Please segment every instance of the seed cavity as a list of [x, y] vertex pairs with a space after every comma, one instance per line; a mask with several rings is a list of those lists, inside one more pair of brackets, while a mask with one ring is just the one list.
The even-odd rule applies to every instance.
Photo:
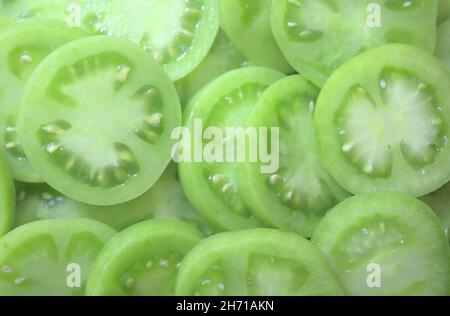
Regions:
[[[411, 168], [418, 170], [433, 162], [444, 145], [446, 135], [443, 130], [441, 114], [435, 100], [434, 92], [427, 83], [421, 81], [407, 71], [400, 69], [394, 69], [390, 67], [382, 70], [379, 83], [383, 106], [378, 106], [364, 87], [357, 85], [350, 90], [336, 118], [337, 131], [342, 144], [342, 152], [365, 174], [375, 177], [388, 177], [392, 171], [394, 150], [398, 147]], [[371, 124], [365, 124], [370, 120]]]
[[236, 214], [245, 218], [248, 218], [252, 217], [252, 214], [243, 200], [238, 190], [234, 179], [230, 178], [225, 174], [212, 171], [208, 170], [205, 170], [205, 175], [212, 190], [229, 208], [232, 211]]
[[205, 9], [201, 1], [185, 1], [185, 5], [186, 7], [180, 19], [180, 22], [174, 31], [175, 35], [171, 42], [163, 46], [157, 46], [157, 44], [152, 42], [151, 34], [147, 33], [144, 33], [140, 40], [140, 44], [146, 51], [150, 53], [155, 61], [162, 65], [167, 65], [175, 61], [179, 61], [185, 58], [188, 54], [199, 28], [199, 26], [202, 20], [202, 13]]
[[347, 229], [339, 239], [333, 251], [341, 256], [337, 260], [339, 265], [344, 269], [348, 267], [352, 267], [360, 261], [366, 262], [368, 256], [379, 250], [386, 251], [393, 251], [399, 247], [402, 247], [405, 243], [404, 232], [413, 228], [404, 226], [404, 223], [400, 223], [396, 218], [386, 218], [381, 215], [373, 215], [361, 221], [365, 226], [353, 226]]
[[[325, 31], [329, 29], [334, 18], [334, 15], [339, 14], [339, 9], [334, 1], [312, 0], [295, 0], [291, 1], [288, 1], [283, 20], [283, 24], [286, 26], [285, 31], [291, 40], [299, 42], [308, 43], [316, 41], [320, 39], [324, 36]], [[309, 13], [314, 12], [312, 15]]]

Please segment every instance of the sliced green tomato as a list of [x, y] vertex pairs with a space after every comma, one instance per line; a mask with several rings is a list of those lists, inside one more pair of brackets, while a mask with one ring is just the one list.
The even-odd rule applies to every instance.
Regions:
[[22, 22], [4, 32], [0, 37], [0, 78], [0, 147], [14, 178], [26, 182], [41, 182], [42, 178], [39, 174], [30, 164], [22, 148], [17, 129], [19, 108], [24, 88], [30, 76], [43, 59], [60, 46], [86, 35], [83, 31], [71, 29], [61, 22], [56, 20], [34, 19], [26, 22]]
[[45, 184], [30, 184], [16, 183], [16, 210], [14, 226], [17, 227], [36, 220], [63, 218], [83, 218], [92, 219], [106, 224], [120, 231], [141, 221], [155, 218], [162, 219], [178, 219], [190, 223], [208, 235], [213, 232], [200, 217], [187, 200], [177, 178], [175, 165], [171, 164], [155, 185], [151, 189], [135, 200], [114, 206], [93, 206], [78, 202], [66, 197]]
[[[189, 131], [192, 137], [202, 137], [206, 129], [217, 128], [222, 131], [223, 139], [212, 139], [226, 152], [226, 144], [236, 143], [236, 136], [231, 136], [225, 141], [227, 127], [235, 127], [244, 126], [250, 112], [255, 105], [260, 95], [270, 85], [284, 76], [280, 72], [266, 68], [250, 67], [232, 71], [220, 77], [201, 90], [194, 98], [185, 112], [185, 120], [184, 125]], [[222, 162], [215, 161], [211, 162], [205, 161], [206, 156], [200, 157], [201, 162], [195, 161], [195, 144], [190, 152], [187, 147], [181, 156], [188, 156], [179, 166], [180, 179], [187, 197], [202, 216], [215, 228], [219, 230], [234, 230], [255, 227], [259, 224], [242, 198], [238, 182], [237, 168], [238, 164], [234, 158], [227, 162], [226, 157], [222, 156]], [[203, 144], [205, 151], [201, 150], [196, 154], [211, 153], [215, 150], [208, 150], [210, 141], [204, 139]], [[200, 131], [196, 126], [199, 122], [202, 126]]]
[[286, 60], [276, 43], [271, 30], [270, 21], [270, 8], [272, 0], [219, 0], [221, 23], [224, 30], [237, 49], [253, 63], [258, 66], [273, 68], [285, 73], [292, 73], [293, 69]]
[[440, 25], [438, 29], [438, 37], [436, 50], [435, 54], [446, 66], [449, 71], [450, 69], [450, 19]]
[[355, 194], [376, 191], [398, 191], [420, 196], [430, 193], [447, 183], [450, 179], [450, 146], [449, 142], [450, 106], [450, 77], [442, 63], [421, 49], [401, 44], [390, 44], [361, 54], [340, 68], [330, 77], [320, 94], [315, 113], [316, 125], [323, 158], [330, 173], [346, 190]]
[[94, 221], [82, 219], [56, 220], [37, 221], [17, 228], [0, 239], [0, 291], [1, 295], [22, 296], [76, 296], [84, 294], [87, 279], [93, 263], [103, 246], [116, 232], [109, 227]]
[[447, 236], [450, 244], [450, 182], [438, 190], [428, 195], [421, 198], [421, 200], [432, 208], [435, 212], [441, 221], [445, 232]]
[[163, 172], [170, 160], [170, 150], [174, 142], [170, 136], [171, 131], [181, 123], [181, 109], [175, 88], [161, 67], [138, 46], [122, 39], [104, 36], [96, 36], [75, 41], [55, 51], [39, 65], [31, 77], [24, 93], [20, 111], [19, 134], [25, 153], [36, 170], [40, 170], [46, 182], [58, 191], [75, 200], [94, 205], [114, 205], [134, 199], [150, 189]]
[[312, 241], [326, 256], [333, 268], [340, 277], [349, 295], [446, 295], [450, 276], [450, 266], [447, 240], [438, 219], [429, 207], [410, 196], [399, 193], [382, 193], [378, 192], [361, 195], [347, 200], [340, 204], [328, 213], [318, 227], [313, 236]]
[[321, 254], [307, 240], [296, 234], [269, 229], [255, 229], [251, 230], [223, 233], [211, 237], [198, 244], [183, 260], [178, 276], [176, 289], [178, 295], [213, 296], [249, 296], [326, 295], [341, 295], [345, 293], [340, 283]]
[[450, 18], [450, 0], [439, 0], [438, 11], [438, 24], [440, 24]]
[[9, 171], [3, 159], [4, 158], [0, 158], [0, 237], [7, 233], [13, 227], [13, 223], [15, 210], [15, 205], [14, 194], [15, 196], [14, 184]]
[[278, 44], [292, 66], [300, 73], [317, 85], [322, 86], [330, 75], [341, 65], [361, 52], [388, 43], [403, 43], [422, 47], [430, 52], [434, 52], [436, 41], [436, 28], [437, 0], [360, 0], [356, 1], [340, 0], [279, 0], [272, 3], [272, 29]]
[[175, 281], [181, 261], [184, 257], [203, 237], [201, 233], [188, 224], [179, 221], [157, 220], [152, 220], [137, 224], [118, 234], [108, 242], [98, 257], [90, 275], [87, 287], [87, 295], [96, 296], [122, 296], [126, 295], [133, 296], [166, 296], [175, 294]]
[[207, 56], [197, 68], [186, 77], [178, 81], [176, 85], [181, 101], [183, 107], [187, 106], [189, 102], [195, 94], [210, 82], [221, 75], [229, 71], [240, 68], [249, 66], [248, 60], [239, 53], [234, 46], [228, 39], [224, 32], [220, 31], [213, 46]]
[[[299, 75], [294, 75], [280, 80], [268, 88], [259, 99], [257, 104], [250, 114], [248, 125], [259, 128], [278, 128], [279, 132], [278, 144], [279, 150], [279, 168], [268, 173], [262, 173], [263, 163], [249, 163], [240, 165], [240, 185], [243, 197], [257, 218], [268, 225], [283, 229], [297, 232], [309, 238], [314, 229], [326, 212], [350, 195], [338, 185], [326, 170], [321, 158], [314, 123], [313, 114], [319, 90]], [[268, 148], [275, 148], [268, 137], [269, 143]]]
[[35, 1], [23, 0], [0, 0], [3, 5], [3, 14], [17, 18], [46, 17], [56, 18], [81, 27], [96, 35], [113, 35], [128, 39], [138, 44], [154, 57], [157, 62], [163, 66], [166, 71], [174, 81], [185, 76], [197, 67], [207, 54], [213, 43], [219, 28], [219, 17], [217, 0], [100, 0], [93, 1], [87, 0], [76, 1], [68, 0], [39, 0]]

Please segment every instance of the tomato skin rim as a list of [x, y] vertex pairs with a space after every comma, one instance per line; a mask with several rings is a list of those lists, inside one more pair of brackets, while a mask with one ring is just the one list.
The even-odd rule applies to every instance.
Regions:
[[[9, 43], [0, 49], [0, 54], [5, 57], [5, 64], [0, 62], [0, 66], [8, 67], [7, 62], [8, 55], [17, 48], [29, 43], [29, 38], [38, 35], [37, 40], [31, 39], [31, 46], [38, 44], [45, 43], [47, 47], [52, 47], [53, 49], [50, 53], [56, 49], [74, 40], [81, 39], [88, 35], [83, 29], [72, 29], [66, 26], [66, 24], [58, 20], [43, 18], [35, 18], [33, 19], [20, 21], [11, 25], [7, 29], [0, 33], [0, 41]], [[16, 180], [27, 183], [40, 183], [45, 182], [37, 170], [33, 168], [27, 159], [23, 161], [15, 158], [4, 147], [5, 139], [0, 143], [7, 165], [10, 166], [12, 177]], [[21, 104], [5, 107], [0, 111], [2, 118], [0, 121], [0, 126], [4, 131], [6, 124], [6, 117], [12, 114], [17, 114]], [[14, 83], [16, 89], [19, 84], [21, 87], [20, 94], [23, 96], [24, 89], [29, 78], [23, 79], [18, 80], [18, 83]], [[15, 77], [9, 70], [8, 77]], [[52, 42], [48, 43], [49, 35]], [[46, 35], [45, 39], [42, 34]]]
[[[447, 262], [446, 268], [447, 272], [441, 275], [446, 278], [448, 286], [448, 291], [450, 291], [450, 251], [447, 251], [448, 247], [448, 241], [439, 219], [432, 209], [423, 202], [405, 193], [384, 191], [356, 195], [342, 202], [328, 212], [313, 234], [311, 241], [325, 256], [330, 265], [337, 275], [340, 273], [334, 262], [334, 258], [330, 251], [336, 244], [338, 240], [338, 234], [351, 227], [357, 220], [374, 215], [380, 215], [390, 217], [394, 217], [400, 220], [405, 220], [405, 210], [411, 214], [406, 214], [409, 220], [418, 217], [422, 218], [421, 223], [425, 221], [433, 227], [434, 240], [441, 245], [433, 246], [442, 250], [439, 254], [442, 263]], [[380, 207], [380, 204], [387, 205], [387, 209]], [[434, 255], [438, 255], [435, 251]]]
[[[247, 229], [262, 226], [257, 220], [251, 217], [246, 219], [230, 211], [228, 207], [224, 205], [221, 199], [212, 192], [203, 174], [204, 167], [209, 163], [189, 163], [183, 162], [178, 165], [180, 180], [183, 188], [188, 199], [202, 216], [211, 225], [218, 231]], [[183, 126], [189, 128], [192, 132], [195, 119], [201, 119], [205, 122], [213, 110], [216, 104], [210, 100], [217, 101], [228, 92], [241, 87], [243, 83], [253, 83], [262, 84], [268, 86], [279, 79], [284, 77], [284, 75], [275, 70], [262, 67], [248, 67], [245, 68], [233, 70], [217, 78], [207, 85], [195, 95], [183, 114]], [[227, 86], [227, 91], [224, 91], [223, 86]], [[196, 185], [192, 185], [193, 181]]]
[[[0, 238], [0, 265], [5, 264], [4, 260], [9, 256], [11, 252], [18, 248], [22, 247], [24, 240], [32, 239], [41, 236], [51, 237], [55, 242], [56, 247], [59, 252], [63, 251], [64, 256], [70, 241], [70, 237], [74, 234], [81, 234], [88, 233], [94, 235], [98, 240], [104, 244], [117, 233], [116, 231], [107, 225], [93, 220], [87, 219], [78, 218], [74, 219], [52, 219], [35, 221], [18, 227], [12, 230], [7, 234]], [[14, 265], [14, 262], [6, 262], [10, 265]], [[60, 266], [63, 261], [57, 260]], [[65, 280], [62, 280], [62, 284], [66, 285]], [[64, 264], [64, 271], [67, 269]], [[82, 265], [82, 270], [86, 267]], [[92, 266], [93, 261], [89, 262]], [[40, 285], [34, 285], [39, 287]]]
[[[192, 45], [177, 59], [167, 64], [161, 65], [170, 77], [174, 82], [183, 78], [190, 74], [203, 60], [207, 55], [215, 40], [215, 36], [218, 32], [220, 28], [220, 21], [218, 4], [216, 0], [202, 0], [202, 16], [199, 22], [201, 24]], [[112, 2], [112, 0], [98, 0], [90, 2], [99, 2], [99, 6], [91, 6], [82, 2], [79, 3], [83, 20], [90, 16], [84, 13], [93, 13], [94, 10], [102, 12], [117, 9], [115, 8], [110, 8], [108, 2]], [[55, 16], [54, 11], [50, 14], [44, 10], [43, 14], [37, 16], [39, 17], [55, 19], [66, 22], [67, 14], [65, 14], [66, 7], [64, 3], [57, 5], [60, 12]], [[84, 23], [81, 27], [76, 28], [88, 31], [93, 36], [98, 36], [99, 30], [91, 31], [89, 26]], [[124, 23], [123, 19], [119, 19], [119, 23], [127, 25], [135, 23], [131, 18]], [[125, 3], [127, 4], [133, 1], [120, 0], [116, 0], [116, 3], [122, 4]], [[2, 14], [4, 4], [0, 3], [0, 14]], [[23, 17], [15, 17], [11, 19], [21, 21]], [[131, 32], [132, 36], [140, 35], [141, 38], [143, 34], [135, 34]], [[33, 19], [37, 17], [27, 17], [24, 19]], [[132, 5], [120, 9], [126, 10]], [[128, 27], [128, 29], [133, 29], [133, 27]], [[68, 0], [59, 0], [65, 2]], [[62, 16], [60, 13], [64, 13]]]
[[[219, 0], [219, 11], [222, 28], [239, 52], [257, 66], [270, 68], [286, 74], [292, 74], [294, 71], [293, 67], [290, 65], [276, 41], [273, 35], [270, 20], [271, 3], [269, 3], [267, 10], [268, 11], [267, 22], [267, 29], [261, 30], [262, 25], [257, 26], [258, 35], [264, 35], [255, 43], [256, 55], [253, 51], [249, 54], [249, 43], [242, 43], [247, 36], [238, 36], [237, 34], [242, 33], [236, 30], [237, 26], [246, 27], [241, 23], [236, 21], [236, 13], [231, 14], [228, 17], [227, 13], [231, 12], [230, 6], [236, 7], [237, 5], [241, 6], [243, 4], [238, 4], [236, 0]], [[259, 12], [259, 24], [261, 24], [263, 13]], [[272, 2], [275, 0], [268, 0], [267, 2]], [[266, 0], [256, 0], [261, 2]], [[264, 45], [260, 45], [260, 43], [265, 43]]]
[[109, 240], [105, 245], [98, 256], [90, 273], [86, 288], [86, 296], [97, 296], [108, 291], [108, 283], [113, 280], [113, 275], [121, 268], [127, 268], [122, 265], [127, 261], [132, 261], [129, 255], [125, 258], [127, 252], [137, 253], [137, 249], [141, 246], [156, 243], [151, 239], [156, 239], [157, 242], [166, 235], [172, 235], [172, 238], [178, 238], [186, 244], [190, 242], [193, 246], [201, 241], [205, 237], [201, 232], [191, 225], [179, 220], [157, 219], [153, 219], [140, 222], [120, 232]]
[[[217, 262], [217, 260], [230, 254], [239, 255], [244, 255], [252, 253], [249, 249], [254, 249], [256, 245], [262, 252], [256, 254], [263, 254], [276, 257], [278, 254], [281, 258], [297, 260], [305, 265], [310, 265], [314, 267], [320, 266], [321, 271], [326, 273], [331, 285], [327, 290], [331, 291], [338, 296], [345, 295], [345, 291], [338, 278], [330, 267], [321, 253], [305, 238], [295, 233], [268, 228], [254, 228], [239, 231], [223, 232], [209, 237], [203, 240], [190, 251], [183, 260], [178, 275], [176, 286], [176, 295], [181, 296], [187, 296], [192, 295], [193, 287], [201, 276], [202, 272], [206, 271], [209, 266]], [[248, 294], [239, 293], [240, 296]]]
[[[450, 167], [445, 163], [450, 161], [450, 142], [446, 145], [445, 150], [439, 154], [439, 160], [422, 168], [425, 172], [414, 171], [408, 164], [403, 156], [396, 158], [401, 159], [401, 163], [394, 164], [391, 175], [388, 179], [380, 178], [375, 179], [359, 170], [349, 160], [342, 151], [335, 124], [335, 118], [348, 90], [356, 84], [361, 84], [370, 93], [378, 89], [378, 77], [384, 67], [393, 65], [397, 68], [408, 69], [427, 82], [439, 82], [440, 89], [434, 89], [437, 101], [441, 106], [446, 117], [446, 130], [450, 131], [450, 74], [439, 60], [421, 48], [402, 44], [387, 44], [360, 54], [343, 65], [328, 79], [319, 96], [315, 114], [315, 123], [323, 159], [329, 172], [342, 187], [353, 194], [360, 194], [375, 191], [398, 191], [411, 194], [417, 197], [425, 195], [434, 191], [450, 180]], [[423, 60], [428, 63], [418, 67], [417, 60]], [[422, 183], [425, 179], [429, 179], [426, 186]], [[392, 155], [400, 155], [393, 150]]]
[[[318, 65], [323, 66], [323, 62], [319, 59], [312, 62], [304, 58], [305, 53], [299, 54], [298, 52], [306, 49], [310, 53], [309, 47], [310, 43], [298, 44], [292, 42], [282, 27], [286, 27], [284, 24], [284, 16], [287, 10], [287, 4], [291, 0], [272, 1], [271, 20], [272, 29], [277, 43], [290, 63], [296, 71], [303, 75], [317, 86], [322, 87], [337, 68], [360, 53], [362, 48], [366, 51], [374, 49], [380, 44], [385, 45], [392, 43], [403, 43], [420, 47], [432, 54], [436, 46], [436, 24], [430, 23], [421, 28], [417, 27], [416, 19], [426, 19], [423, 21], [431, 21], [436, 20], [438, 9], [438, 0], [427, 0], [422, 3], [421, 10], [427, 9], [427, 11], [418, 13], [404, 12], [396, 12], [393, 14], [408, 14], [408, 26], [413, 28], [410, 36], [414, 38], [405, 40], [403, 36], [397, 35], [390, 39], [386, 38], [386, 32], [384, 32], [384, 40], [374, 45], [369, 41], [359, 43], [359, 50], [354, 50], [351, 55], [346, 54], [342, 56], [344, 60], [331, 68], [335, 69], [319, 69]], [[352, 47], [353, 42], [357, 40], [352, 36], [355, 35], [344, 28], [338, 31], [344, 32], [338, 39], [334, 38], [328, 40], [340, 41], [344, 38], [351, 38], [354, 40], [345, 44]], [[401, 17], [393, 15], [390, 9], [383, 8], [381, 12], [384, 20], [402, 21]], [[367, 32], [367, 25], [362, 23], [357, 26], [361, 33]], [[365, 21], [368, 16], [362, 10], [361, 21]], [[390, 25], [391, 29], [402, 29], [402, 25]], [[378, 0], [371, 3], [381, 5], [381, 2], [389, 2]], [[335, 0], [331, 2], [335, 2], [345, 3], [346, 0]], [[334, 47], [336, 55], [341, 47]], [[330, 27], [327, 32], [338, 32]], [[371, 30], [377, 33], [378, 26]], [[356, 28], [350, 24], [346, 28]], [[372, 1], [365, 0], [368, 5]], [[385, 26], [382, 22], [380, 29]], [[409, 14], [415, 14], [409, 18]], [[423, 3], [428, 3], [428, 7]], [[316, 53], [313, 48], [312, 53]], [[390, 24], [385, 21], [384, 24]], [[380, 33], [376, 36], [380, 37]], [[342, 10], [346, 8], [339, 8]]]
[[[132, 43], [127, 40], [110, 36], [99, 35], [80, 39], [65, 45], [51, 53], [37, 68], [32, 75], [26, 86], [21, 106], [19, 126], [19, 137], [23, 143], [24, 150], [34, 168], [38, 170], [44, 170], [43, 175], [45, 182], [61, 193], [75, 200], [98, 206], [107, 206], [119, 204], [135, 199], [152, 187], [163, 173], [171, 161], [170, 149], [176, 142], [170, 138], [170, 131], [181, 124], [181, 106], [174, 86], [168, 76], [154, 60], [137, 45]], [[107, 189], [87, 187], [86, 184], [70, 178], [64, 170], [60, 170], [46, 157], [40, 144], [35, 141], [35, 135], [30, 129], [37, 119], [28, 113], [28, 108], [38, 106], [31, 96], [35, 97], [36, 92], [41, 98], [45, 88], [61, 65], [65, 63], [85, 58], [91, 55], [113, 51], [117, 51], [135, 61], [146, 60], [144, 65], [148, 70], [145, 80], [154, 84], [163, 92], [163, 108], [162, 113], [165, 118], [166, 125], [163, 135], [156, 146], [146, 145], [146, 158], [142, 155], [137, 157], [141, 170], [138, 175], [132, 178], [124, 185]], [[148, 158], [150, 152], [153, 156], [150, 162]], [[64, 178], [68, 181], [61, 182], [60, 178]], [[42, 83], [42, 77], [47, 83]], [[143, 169], [146, 174], [144, 180]], [[138, 66], [138, 71], [143, 72]], [[73, 56], [78, 56], [75, 60]]]
[[[183, 61], [179, 64], [186, 64], [190, 67], [184, 66], [185, 70], [181, 71], [178, 62], [174, 62], [163, 67], [173, 82], [183, 79], [186, 77], [198, 67], [207, 56], [215, 41], [217, 35], [220, 29], [220, 23], [218, 3], [216, 0], [204, 0], [205, 14], [205, 19], [200, 23], [208, 25], [208, 28], [203, 27], [200, 36], [202, 38], [208, 35], [208, 39], [203, 45], [209, 49], [194, 50], [194, 56], [196, 58], [191, 57], [185, 62]], [[193, 54], [191, 51], [189, 55]]]
[[[301, 223], [292, 223], [292, 216], [284, 216], [292, 211], [289, 207], [281, 203], [278, 198], [273, 198], [274, 194], [268, 187], [266, 183], [262, 183], [260, 176], [260, 164], [246, 163], [239, 166], [240, 182], [244, 192], [243, 196], [258, 220], [270, 227], [275, 227], [281, 229], [295, 232], [305, 237], [311, 237], [313, 230], [313, 226], [316, 226], [322, 217], [307, 213], [304, 209], [295, 211], [301, 213]], [[294, 88], [303, 95], [315, 95], [316, 100], [319, 93], [319, 89], [301, 75], [299, 74], [285, 77], [274, 83], [264, 91], [263, 95], [259, 99], [256, 106], [250, 114], [249, 125], [260, 127], [271, 127], [271, 123], [264, 122], [268, 116], [266, 112], [268, 111], [276, 116], [276, 106], [273, 106], [274, 99], [281, 99], [289, 95]], [[332, 190], [335, 195], [341, 198], [349, 195], [344, 189], [338, 187]], [[315, 137], [314, 142], [318, 143], [317, 137]], [[295, 219], [300, 222], [298, 217]]]

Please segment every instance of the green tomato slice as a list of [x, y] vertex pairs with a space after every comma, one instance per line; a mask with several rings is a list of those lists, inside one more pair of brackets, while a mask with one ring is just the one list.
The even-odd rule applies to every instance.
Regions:
[[345, 189], [354, 194], [375, 191], [400, 191], [416, 196], [422, 196], [438, 189], [450, 180], [450, 145], [448, 141], [450, 134], [450, 77], [442, 63], [425, 51], [411, 46], [399, 44], [389, 44], [364, 53], [353, 59], [337, 70], [326, 83], [318, 99], [315, 116], [316, 125], [323, 158], [330, 173]]
[[436, 43], [436, 28], [437, 0], [360, 0], [356, 1], [340, 0], [280, 0], [273, 1], [271, 15], [273, 33], [278, 44], [292, 66], [300, 73], [317, 85], [322, 86], [330, 75], [342, 64], [363, 51], [388, 43], [400, 43], [414, 45], [422, 47], [430, 52], [434, 51]]
[[61, 22], [52, 20], [43, 20], [38, 19], [20, 23], [15, 26], [11, 27], [0, 36], [0, 77], [0, 146], [14, 178], [26, 182], [41, 182], [42, 178], [29, 162], [18, 138], [18, 112], [24, 88], [32, 73], [40, 63], [44, 59], [58, 47], [86, 35], [80, 30], [71, 29]]
[[450, 276], [450, 266], [447, 239], [443, 231], [439, 220], [429, 207], [417, 200], [405, 194], [377, 192], [361, 195], [347, 200], [337, 206], [327, 214], [314, 233], [312, 241], [326, 256], [333, 268], [340, 277], [349, 295], [446, 295]]
[[149, 296], [174, 295], [176, 277], [182, 259], [203, 237], [201, 233], [186, 223], [176, 221], [160, 220], [152, 220], [137, 224], [118, 234], [108, 242], [98, 257], [90, 275], [87, 287], [87, 294], [93, 296], [121, 296], [125, 295], [142, 296]]
[[75, 201], [63, 195], [45, 184], [26, 184], [16, 182], [16, 210], [14, 220], [14, 227], [18, 227], [27, 223], [38, 220], [64, 218], [83, 218], [92, 219], [108, 225], [116, 230], [120, 231], [141, 221], [152, 219], [178, 219], [189, 223], [208, 235], [212, 234], [212, 230], [193, 208], [186, 198], [177, 177], [176, 166], [172, 163], [158, 181], [151, 189], [138, 198], [131, 201], [114, 206], [94, 206]]
[[87, 279], [93, 263], [103, 246], [115, 233], [110, 227], [94, 221], [82, 219], [37, 221], [17, 228], [0, 239], [0, 291], [1, 295], [22, 296], [78, 296], [84, 294]]
[[450, 182], [438, 190], [428, 195], [421, 198], [421, 200], [433, 209], [441, 221], [445, 232], [447, 236], [450, 244]]
[[126, 40], [104, 36], [97, 36], [74, 41], [55, 51], [38, 66], [26, 86], [20, 109], [19, 134], [25, 153], [36, 170], [40, 170], [46, 182], [58, 191], [75, 200], [94, 205], [114, 205], [134, 199], [150, 189], [164, 171], [170, 160], [170, 149], [174, 143], [169, 133], [181, 123], [181, 109], [175, 88], [161, 67], [138, 46]]
[[210, 82], [229, 71], [240, 68], [249, 66], [248, 60], [239, 53], [235, 47], [229, 40], [223, 31], [220, 31], [213, 46], [207, 56], [197, 68], [184, 78], [176, 82], [176, 85], [181, 101], [183, 107], [187, 106], [194, 95]]
[[141, 46], [160, 64], [174, 81], [185, 76], [197, 67], [207, 54], [213, 43], [219, 28], [219, 20], [218, 5], [216, 0], [98, 0], [94, 1], [86, 0], [77, 1], [67, 0], [0, 0], [3, 5], [2, 13], [19, 19], [38, 17], [47, 17], [59, 19], [83, 28], [95, 35], [111, 35], [126, 38]]
[[13, 226], [14, 217], [15, 211], [15, 198], [14, 200], [15, 193], [14, 184], [10, 174], [9, 170], [6, 166], [6, 164], [2, 158], [0, 158], [0, 237], [7, 233]]
[[276, 43], [272, 33], [270, 22], [270, 9], [272, 0], [219, 0], [221, 24], [224, 30], [237, 49], [253, 63], [257, 66], [267, 67], [272, 68], [284, 73], [292, 73], [293, 69], [286, 60]]
[[196, 246], [183, 260], [178, 276], [176, 289], [178, 295], [213, 296], [281, 296], [312, 295], [316, 296], [333, 295], [344, 295], [345, 293], [339, 281], [321, 254], [307, 240], [296, 234], [269, 229], [260, 229], [222, 233], [208, 238]]
[[[184, 125], [189, 131], [192, 137], [196, 137], [196, 122], [200, 122], [202, 126], [200, 138], [204, 135], [204, 131], [211, 127], [220, 128], [225, 137], [227, 127], [235, 127], [244, 126], [249, 114], [263, 91], [274, 82], [283, 77], [281, 73], [267, 68], [249, 67], [229, 72], [219, 77], [200, 91], [194, 98], [185, 112], [185, 120]], [[201, 163], [192, 161], [183, 161], [179, 166], [180, 181], [188, 198], [201, 215], [217, 230], [234, 230], [255, 227], [259, 224], [242, 198], [238, 182], [238, 162], [206, 162], [203, 158]]]
[[[267, 225], [300, 233], [306, 237], [310, 237], [314, 229], [326, 212], [349, 195], [346, 191], [342, 189], [328, 173], [321, 158], [314, 123], [313, 114], [319, 89], [297, 74], [280, 80], [264, 91], [250, 115], [248, 125], [254, 127], [279, 128], [279, 169], [266, 175], [261, 172], [262, 163], [249, 163], [240, 165], [240, 185], [244, 199], [258, 219]], [[268, 148], [275, 148], [270, 142]]]
[[440, 25], [438, 29], [438, 37], [436, 50], [435, 54], [445, 65], [450, 72], [450, 19]]

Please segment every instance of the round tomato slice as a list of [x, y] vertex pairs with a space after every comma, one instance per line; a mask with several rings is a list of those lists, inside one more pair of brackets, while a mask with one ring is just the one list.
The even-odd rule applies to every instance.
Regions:
[[249, 163], [240, 165], [240, 185], [243, 197], [257, 218], [270, 226], [297, 232], [309, 238], [314, 229], [326, 212], [349, 195], [346, 191], [342, 189], [328, 173], [321, 158], [314, 123], [313, 114], [319, 89], [299, 75], [295, 75], [280, 80], [265, 90], [249, 116], [248, 125], [259, 128], [277, 128], [279, 132], [278, 145], [268, 143], [269, 148], [279, 147], [279, 167], [269, 173], [262, 173], [263, 163]]
[[269, 229], [260, 229], [222, 233], [208, 238], [196, 246], [183, 260], [178, 276], [176, 289], [178, 295], [213, 296], [249, 296], [320, 295], [344, 295], [345, 293], [340, 283], [320, 252], [311, 245], [309, 241], [296, 234]]
[[87, 294], [95, 296], [116, 296], [120, 295], [149, 296], [174, 295], [176, 277], [181, 261], [187, 252], [195, 246], [203, 238], [202, 234], [188, 224], [176, 221], [160, 220], [152, 220], [137, 224], [118, 234], [108, 242], [98, 257], [91, 272], [87, 288]]
[[422, 196], [438, 189], [450, 180], [450, 145], [448, 141], [450, 134], [450, 76], [443, 64], [434, 57], [419, 48], [400, 44], [389, 44], [364, 53], [342, 66], [330, 77], [320, 94], [315, 114], [316, 125], [323, 158], [330, 173], [344, 188], [354, 194], [375, 191], [400, 191], [416, 196]]
[[[186, 110], [184, 126], [189, 132], [191, 138], [203, 138], [205, 147], [208, 142], [204, 139], [205, 131], [213, 129], [221, 131], [223, 137], [215, 140], [226, 154], [226, 147], [236, 150], [234, 144], [237, 137], [233, 135], [226, 136], [228, 127], [244, 127], [249, 114], [261, 94], [270, 85], [284, 76], [280, 72], [266, 68], [250, 67], [232, 71], [221, 76], [205, 87], [195, 96]], [[184, 156], [191, 152], [195, 154], [180, 159], [179, 171], [181, 183], [188, 198], [201, 215], [217, 230], [235, 230], [259, 226], [248, 206], [243, 200], [239, 187], [237, 170], [239, 162], [233, 156], [228, 161], [226, 157], [204, 157], [202, 148], [200, 152], [194, 153], [198, 148], [194, 145], [190, 148], [182, 148]], [[211, 158], [218, 158], [213, 161], [207, 162]], [[225, 145], [234, 143], [231, 147]]]
[[0, 237], [7, 233], [13, 226], [14, 217], [15, 209], [15, 205], [14, 194], [15, 196], [14, 184], [9, 171], [5, 163], [1, 157], [0, 160]]
[[52, 20], [36, 19], [16, 24], [0, 35], [0, 76], [0, 147], [14, 178], [26, 182], [39, 182], [43, 180], [39, 174], [30, 164], [24, 152], [18, 137], [18, 112], [24, 88], [30, 76], [43, 59], [60, 46], [86, 35], [83, 31], [71, 29], [61, 22]]
[[99, 36], [77, 40], [57, 50], [42, 62], [32, 75], [25, 90], [20, 110], [19, 135], [25, 152], [34, 168], [40, 171], [46, 182], [58, 191], [75, 200], [94, 205], [114, 205], [134, 199], [150, 189], [164, 171], [170, 160], [170, 150], [174, 143], [170, 136], [171, 131], [181, 123], [181, 107], [173, 84], [160, 66], [138, 46], [126, 40], [104, 36]]
[[273, 32], [276, 40], [291, 65], [301, 74], [319, 86], [323, 85], [328, 77], [342, 64], [363, 51], [388, 43], [400, 43], [419, 46], [431, 52], [435, 50], [436, 40], [436, 28], [437, 0], [360, 0], [356, 1], [342, 0], [280, 0], [273, 1], [271, 15]]
[[0, 239], [0, 291], [1, 295], [22, 296], [34, 295], [43, 296], [61, 295], [70, 296], [83, 295], [87, 279], [93, 263], [103, 246], [115, 233], [112, 229], [105, 225], [94, 221], [82, 219], [54, 220], [37, 221], [17, 228]]
[[270, 11], [272, 0], [219, 0], [221, 23], [224, 30], [230, 39], [240, 52], [256, 65], [276, 69], [284, 73], [292, 73], [293, 69], [286, 60], [279, 48], [273, 36], [270, 21]]
[[365, 194], [351, 198], [338, 205], [327, 214], [314, 233], [312, 241], [326, 256], [333, 268], [341, 279], [349, 295], [446, 295], [450, 277], [450, 268], [448, 243], [439, 220], [429, 207], [417, 200], [405, 194], [377, 192]]
[[165, 70], [174, 81], [184, 77], [197, 67], [207, 54], [213, 43], [219, 28], [219, 17], [217, 0], [100, 0], [93, 1], [51, 0], [0, 0], [3, 5], [3, 11], [0, 7], [0, 13], [20, 19], [26, 18], [45, 17], [63, 20], [73, 26], [81, 27], [95, 35], [111, 35], [125, 38], [138, 44], [152, 56]]

